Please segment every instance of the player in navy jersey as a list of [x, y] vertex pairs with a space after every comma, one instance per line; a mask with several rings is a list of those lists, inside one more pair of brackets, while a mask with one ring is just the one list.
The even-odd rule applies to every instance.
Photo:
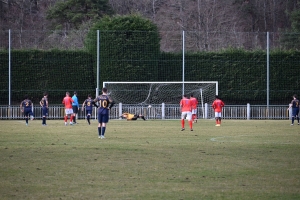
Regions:
[[98, 134], [99, 138], [103, 139], [105, 138], [104, 136], [106, 129], [106, 124], [108, 123], [109, 119], [109, 112], [111, 108], [112, 108], [114, 104], [113, 100], [107, 93], [107, 88], [103, 88], [102, 91], [102, 95], [100, 95], [94, 99], [95, 104], [97, 102], [99, 107], [98, 108]]
[[93, 105], [97, 107], [98, 109], [98, 106], [97, 106], [92, 98], [93, 97], [89, 94], [87, 99], [83, 102], [82, 106], [82, 110], [83, 112], [85, 107], [86, 111], [86, 117], [89, 124], [90, 126], [90, 120], [92, 113]]
[[299, 126], [299, 103], [300, 103], [297, 97], [298, 96], [294, 94], [293, 96], [293, 100], [292, 100], [288, 109], [288, 111], [291, 107], [292, 109], [292, 122], [291, 126], [295, 125], [294, 124], [295, 117], [297, 120]]
[[48, 105], [49, 107], [48, 100], [48, 94], [47, 92], [43, 92], [45, 93], [42, 95], [44, 95], [40, 102], [40, 106], [42, 107], [42, 125], [44, 126], [48, 125], [46, 123], [46, 119], [48, 115], [48, 107], [49, 109]]
[[28, 95], [25, 95], [24, 99], [21, 103], [20, 106], [21, 112], [23, 112], [25, 117], [26, 125], [28, 125], [28, 117], [30, 116], [32, 120], [34, 117], [34, 115], [32, 111], [32, 101], [28, 99]]

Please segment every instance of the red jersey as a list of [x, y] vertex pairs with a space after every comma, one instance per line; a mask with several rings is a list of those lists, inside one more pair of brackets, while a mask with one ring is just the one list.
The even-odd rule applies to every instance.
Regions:
[[192, 109], [197, 109], [198, 102], [197, 98], [193, 97], [190, 98]]
[[68, 109], [72, 108], [72, 104], [74, 101], [71, 97], [67, 96], [69, 97], [66, 96], [66, 98], [65, 96], [62, 102], [64, 104], [66, 109]]
[[224, 107], [224, 102], [222, 100], [218, 99], [217, 99], [213, 102], [212, 106], [216, 113], [217, 112], [221, 112], [222, 111], [222, 107]]
[[186, 112], [190, 111], [191, 113], [192, 108], [191, 107], [191, 103], [190, 99], [184, 98], [183, 99], [182, 98], [180, 102], [181, 112]]

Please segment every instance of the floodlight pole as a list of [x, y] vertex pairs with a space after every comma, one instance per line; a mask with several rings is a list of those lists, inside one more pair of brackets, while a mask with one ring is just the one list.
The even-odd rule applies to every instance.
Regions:
[[9, 60], [8, 65], [9, 63], [9, 87], [8, 85], [9, 89], [8, 88], [9, 92], [9, 100], [8, 105], [11, 106], [11, 31], [9, 28], [9, 51], [8, 49], [9, 53], [8, 51]]
[[96, 94], [96, 98], [99, 94], [99, 75], [100, 71], [99, 73], [100, 69], [99, 69], [100, 67], [100, 56], [99, 58], [100, 52], [100, 32], [101, 31], [97, 30], [97, 85]]
[[268, 120], [269, 118], [269, 32], [267, 32], [267, 105], [266, 116]]
[[184, 95], [184, 89], [185, 73], [185, 32], [183, 29], [182, 36], [182, 61], [183, 59], [182, 64], [182, 95]]

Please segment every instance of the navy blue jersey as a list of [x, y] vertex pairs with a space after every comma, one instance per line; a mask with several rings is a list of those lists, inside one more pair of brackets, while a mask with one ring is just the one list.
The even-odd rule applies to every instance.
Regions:
[[297, 99], [295, 99], [291, 101], [292, 107], [293, 108], [299, 108], [299, 100]]
[[48, 101], [46, 97], [43, 97], [40, 102], [41, 106], [43, 107], [47, 107], [47, 101]]
[[30, 109], [31, 111], [32, 107], [32, 101], [28, 99], [26, 99], [22, 101], [21, 104], [24, 109], [25, 110], [26, 110]]
[[95, 100], [94, 98], [94, 102], [98, 102], [98, 107], [99, 105], [98, 112], [102, 114], [107, 114], [109, 113], [109, 109], [107, 108], [112, 107], [113, 103], [113, 101], [111, 97], [107, 95], [99, 95]]
[[89, 109], [89, 111], [92, 110], [93, 106], [93, 100], [89, 98], [84, 101], [84, 104], [86, 107], [87, 112]]

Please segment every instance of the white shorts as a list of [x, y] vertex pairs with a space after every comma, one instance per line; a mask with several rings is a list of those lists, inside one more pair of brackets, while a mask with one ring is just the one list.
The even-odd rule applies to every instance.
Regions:
[[192, 118], [192, 113], [189, 111], [185, 112], [182, 112], [181, 117], [181, 119], [185, 119], [186, 118], [189, 122]]
[[222, 117], [222, 116], [221, 112], [215, 112], [215, 117]]
[[66, 107], [65, 112], [66, 115], [73, 114], [73, 109], [71, 108], [67, 108]]
[[192, 114], [197, 114], [197, 109], [192, 109]]

